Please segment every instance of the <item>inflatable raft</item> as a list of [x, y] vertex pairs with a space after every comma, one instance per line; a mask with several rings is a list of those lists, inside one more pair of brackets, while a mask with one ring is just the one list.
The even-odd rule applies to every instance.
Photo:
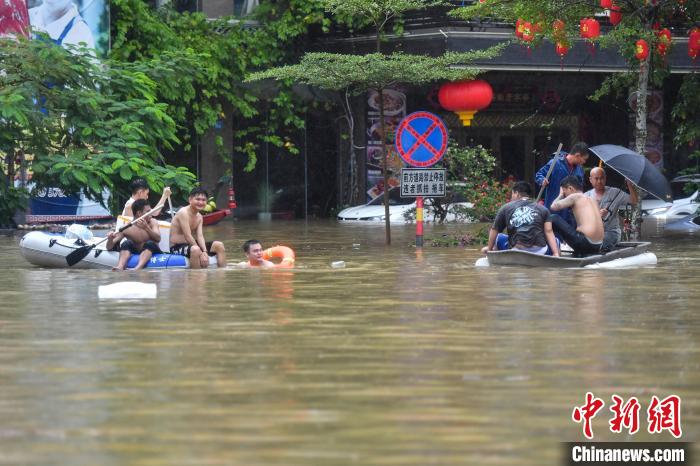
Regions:
[[[60, 234], [54, 234], [41, 231], [32, 231], [23, 236], [20, 242], [20, 251], [24, 258], [32, 264], [43, 267], [68, 268], [66, 256], [75, 250], [83, 246], [95, 243], [102, 238], [94, 238], [85, 240]], [[110, 269], [118, 264], [119, 252], [106, 250], [104, 242], [88, 253], [86, 257], [70, 268]], [[184, 256], [169, 254], [155, 254], [147, 264], [146, 268], [155, 269], [178, 268], [189, 268], [189, 260]], [[128, 261], [127, 268], [134, 268], [138, 261], [138, 255], [132, 255]], [[209, 267], [217, 267], [216, 257], [210, 257]]]

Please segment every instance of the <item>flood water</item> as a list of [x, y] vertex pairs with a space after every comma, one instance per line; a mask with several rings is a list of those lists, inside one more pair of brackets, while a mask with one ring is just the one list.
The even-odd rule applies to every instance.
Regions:
[[[620, 270], [545, 270], [520, 268], [478, 269], [472, 265], [480, 255], [476, 248], [426, 246], [420, 254], [413, 248], [414, 226], [393, 227], [393, 246], [385, 248], [383, 226], [340, 225], [332, 221], [298, 222], [229, 222], [205, 229], [206, 238], [224, 240], [230, 264], [244, 259], [239, 246], [251, 236], [260, 239], [265, 247], [280, 243], [293, 247], [298, 255], [294, 270], [143, 271], [120, 274], [108, 271], [43, 269], [27, 264], [18, 251], [19, 234], [0, 238], [0, 464], [105, 465], [544, 465], [561, 463], [563, 441], [583, 441], [582, 426], [571, 420], [572, 408], [584, 404], [587, 390], [607, 403], [592, 423], [596, 441], [670, 441], [670, 433], [647, 434], [646, 410], [652, 397], [681, 396], [683, 441], [695, 441], [700, 433], [700, 284], [700, 244], [697, 239], [653, 241], [659, 263], [656, 267]], [[641, 430], [634, 436], [609, 432], [611, 395], [639, 398]], [[156, 300], [125, 301], [97, 300], [98, 286], [126, 280], [157, 284]], [[467, 227], [427, 227], [427, 237], [461, 233]], [[333, 261], [345, 261], [345, 268], [330, 268]]]

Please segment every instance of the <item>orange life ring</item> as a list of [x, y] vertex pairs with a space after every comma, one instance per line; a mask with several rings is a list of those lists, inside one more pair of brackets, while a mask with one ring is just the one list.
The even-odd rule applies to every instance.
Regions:
[[288, 247], [279, 245], [274, 247], [269, 248], [263, 251], [263, 260], [270, 260], [274, 258], [280, 258], [282, 262], [275, 263], [274, 267], [279, 268], [293, 268], [295, 261], [295, 254], [293, 250]]

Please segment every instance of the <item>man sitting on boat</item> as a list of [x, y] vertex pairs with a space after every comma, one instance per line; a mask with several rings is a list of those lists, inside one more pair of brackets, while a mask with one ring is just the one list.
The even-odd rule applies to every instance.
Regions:
[[605, 252], [609, 251], [620, 241], [622, 233], [620, 225], [618, 211], [621, 207], [630, 203], [635, 205], [638, 200], [637, 192], [633, 184], [628, 180], [626, 180], [629, 194], [618, 188], [606, 186], [606, 173], [604, 169], [599, 167], [595, 167], [590, 172], [589, 179], [593, 188], [584, 194], [596, 200], [600, 207], [600, 214], [603, 221], [604, 229], [604, 235], [603, 244], [600, 250]]
[[[497, 249], [516, 249], [539, 254], [546, 254], [549, 246], [553, 256], [559, 256], [559, 249], [554, 236], [549, 211], [544, 207], [530, 200], [531, 192], [530, 184], [524, 181], [519, 181], [512, 186], [511, 201], [500, 208], [489, 232], [488, 245], [481, 250], [485, 253]], [[507, 228], [508, 235], [503, 235], [499, 232]]]
[[565, 241], [573, 250], [575, 255], [580, 256], [590, 254], [599, 253], [603, 242], [604, 232], [599, 206], [595, 199], [585, 196], [582, 191], [582, 184], [577, 176], [568, 176], [561, 181], [560, 194], [552, 203], [550, 209], [554, 211], [560, 211], [571, 208], [576, 221], [577, 227], [575, 228], [557, 214], [552, 215], [552, 222], [555, 234]]
[[[111, 250], [117, 245], [120, 252], [118, 264], [113, 270], [125, 270], [128, 261], [131, 255], [135, 254], [139, 255], [139, 260], [134, 270], [140, 269], [144, 268], [153, 255], [162, 253], [158, 245], [160, 238], [160, 231], [158, 223], [151, 215], [149, 217], [136, 220], [132, 227], [126, 229], [122, 232], [110, 231], [107, 236], [107, 249]], [[146, 199], [136, 199], [131, 206], [135, 217], [141, 217], [152, 210]], [[122, 244], [118, 243], [123, 239]]]
[[264, 252], [260, 241], [253, 239], [249, 239], [243, 245], [243, 250], [248, 260], [238, 263], [237, 266], [242, 268], [257, 267], [273, 267], [274, 263], [263, 258]]
[[[126, 202], [121, 216], [134, 217], [132, 205], [136, 200], [141, 199], [148, 200], [150, 189], [145, 180], [138, 178], [133, 180], [130, 186], [132, 194], [130, 200], [129, 198]], [[164, 205], [165, 201], [171, 194], [170, 187], [165, 187], [161, 198], [156, 205]], [[157, 216], [161, 212], [154, 212], [153, 216]]]
[[218, 241], [206, 242], [203, 235], [203, 219], [200, 212], [207, 203], [208, 195], [207, 191], [200, 187], [195, 187], [188, 196], [189, 206], [180, 209], [173, 218], [170, 236], [170, 253], [188, 257], [190, 261], [190, 267], [194, 269], [207, 268], [209, 264], [209, 256], [217, 256], [217, 266], [221, 268], [226, 266], [224, 244]]

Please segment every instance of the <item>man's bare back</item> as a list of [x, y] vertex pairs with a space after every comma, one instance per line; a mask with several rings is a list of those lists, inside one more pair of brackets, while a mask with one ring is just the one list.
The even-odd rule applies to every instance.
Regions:
[[572, 203], [571, 207], [578, 226], [577, 231], [582, 232], [591, 242], [599, 242], [603, 240], [604, 233], [604, 229], [598, 204], [595, 200], [586, 196], [580, 192], [576, 192], [567, 196], [566, 200]]

